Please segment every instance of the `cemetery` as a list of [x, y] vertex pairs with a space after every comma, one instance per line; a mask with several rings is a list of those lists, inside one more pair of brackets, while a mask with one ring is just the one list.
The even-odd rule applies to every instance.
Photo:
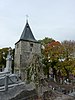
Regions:
[[[75, 52], [72, 52], [72, 49], [70, 52], [71, 52], [71, 56], [70, 56], [68, 52], [66, 57], [65, 55], [64, 49], [60, 42], [50, 39], [48, 43], [45, 44], [45, 43], [36, 40], [33, 34], [29, 25], [28, 21], [27, 19], [25, 27], [23, 31], [19, 40], [15, 43], [15, 48], [14, 57], [13, 59], [12, 54], [12, 50], [10, 47], [8, 50], [7, 56], [5, 60], [6, 60], [6, 66], [2, 70], [0, 73], [0, 100], [75, 100], [75, 78], [73, 73], [71, 76], [71, 74], [72, 70], [74, 74], [74, 67], [75, 67], [74, 60], [75, 60], [74, 57]], [[12, 69], [12, 64], [14, 58], [14, 61], [14, 65]], [[70, 42], [69, 47], [72, 46]], [[47, 42], [48, 38], [46, 38], [46, 42]], [[65, 46], [67, 43], [68, 42], [65, 42]], [[53, 50], [54, 51], [49, 51], [49, 50]], [[64, 53], [64, 56], [61, 55]], [[69, 66], [70, 67], [65, 67], [65, 66]], [[11, 70], [14, 69], [13, 71]], [[59, 59], [58, 57], [59, 55]], [[70, 57], [72, 56], [72, 58]], [[75, 45], [74, 46], [75, 48]], [[74, 48], [73, 50], [74, 51]]]

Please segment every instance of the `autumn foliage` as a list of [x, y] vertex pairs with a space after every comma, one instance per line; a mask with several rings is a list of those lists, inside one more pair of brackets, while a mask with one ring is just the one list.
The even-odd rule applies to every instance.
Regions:
[[45, 49], [44, 47], [42, 54], [43, 52], [43, 62], [45, 65], [44, 71], [48, 78], [49, 78], [50, 72], [50, 71], [52, 68], [53, 78], [55, 77], [56, 79], [56, 81], [60, 81], [60, 77], [61, 78], [68, 79], [66, 78], [70, 79], [70, 77], [71, 73], [74, 77], [75, 73], [75, 70], [74, 72], [75, 68], [75, 62], [74, 64], [75, 60], [75, 54], [74, 56], [75, 52], [74, 49], [75, 51], [75, 41], [64, 41], [61, 43], [58, 41], [53, 40], [53, 41], [50, 42], [44, 45]]

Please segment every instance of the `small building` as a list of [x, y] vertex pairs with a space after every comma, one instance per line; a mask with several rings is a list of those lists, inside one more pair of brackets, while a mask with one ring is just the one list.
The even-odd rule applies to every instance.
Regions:
[[14, 69], [15, 73], [19, 74], [21, 76], [22, 80], [26, 80], [27, 76], [26, 68], [27, 68], [29, 63], [32, 59], [33, 55], [37, 54], [40, 55], [41, 53], [41, 45], [35, 38], [33, 34], [29, 25], [28, 21], [27, 21], [24, 29], [20, 38], [18, 42], [15, 43], [15, 58], [14, 62], [15, 64]]

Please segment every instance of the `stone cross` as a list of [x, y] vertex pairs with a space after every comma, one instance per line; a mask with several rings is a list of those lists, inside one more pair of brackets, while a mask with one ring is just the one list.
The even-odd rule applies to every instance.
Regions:
[[28, 17], [30, 16], [26, 15], [26, 22], [28, 22]]

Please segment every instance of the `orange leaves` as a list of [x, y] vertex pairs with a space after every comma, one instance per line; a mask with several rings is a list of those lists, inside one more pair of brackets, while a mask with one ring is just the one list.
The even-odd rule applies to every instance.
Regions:
[[60, 46], [62, 44], [58, 41], [54, 41], [50, 43], [48, 43], [48, 46], [55, 47], [56, 46]]
[[47, 56], [51, 55], [50, 56], [50, 57], [53, 56], [58, 56], [61, 50], [61, 43], [58, 41], [52, 41], [52, 42], [47, 44], [45, 47], [44, 54]]
[[53, 42], [47, 44], [46, 46], [47, 50], [49, 50], [58, 49], [61, 45], [61, 43], [57, 41], [53, 41]]

